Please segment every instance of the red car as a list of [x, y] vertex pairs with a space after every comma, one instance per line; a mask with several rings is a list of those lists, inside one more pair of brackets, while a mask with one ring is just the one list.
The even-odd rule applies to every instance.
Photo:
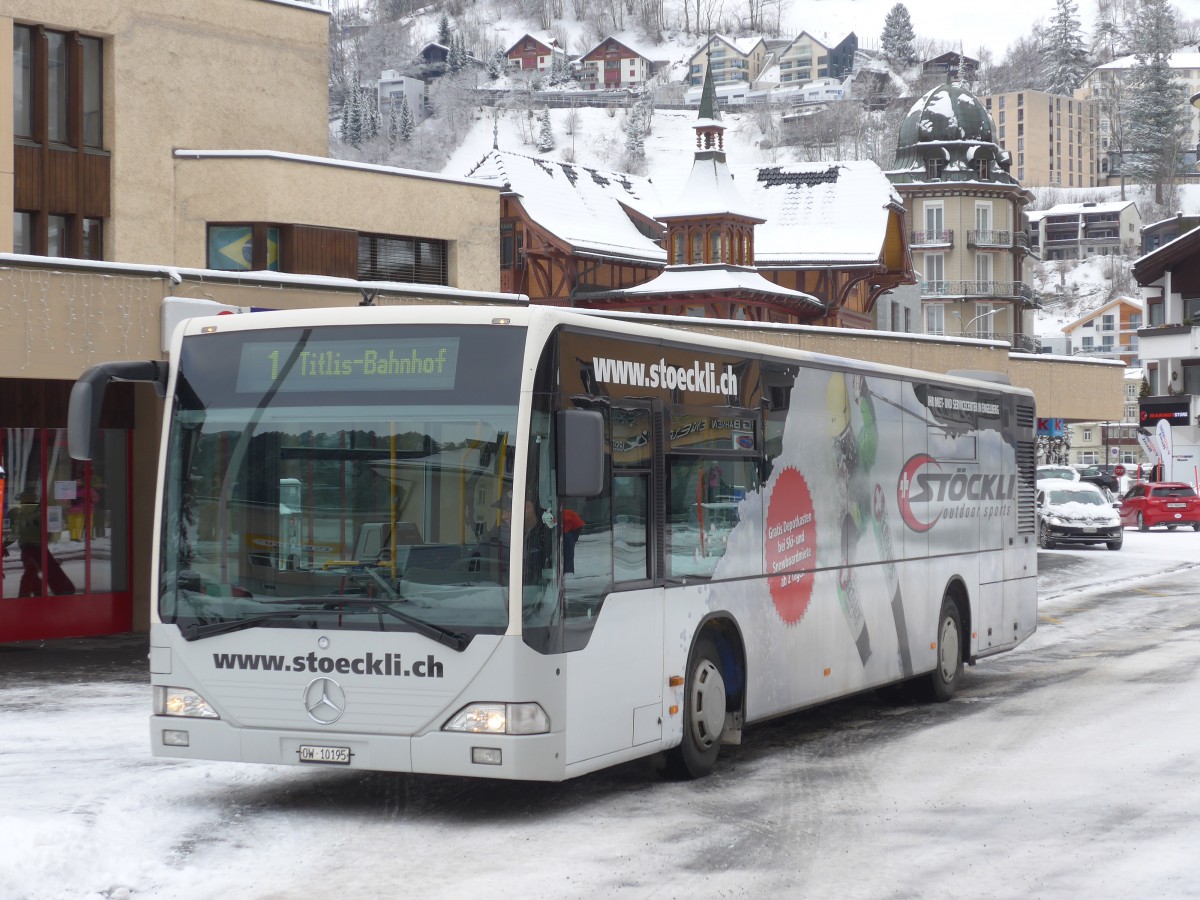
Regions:
[[1164, 525], [1171, 530], [1180, 525], [1189, 525], [1196, 531], [1200, 531], [1200, 498], [1190, 484], [1178, 482], [1144, 482], [1133, 485], [1121, 499], [1119, 514], [1123, 525], [1136, 525], [1140, 531], [1145, 531], [1154, 526]]

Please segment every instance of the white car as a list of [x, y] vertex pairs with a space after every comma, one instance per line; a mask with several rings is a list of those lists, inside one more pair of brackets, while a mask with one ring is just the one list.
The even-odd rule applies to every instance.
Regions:
[[1123, 542], [1123, 531], [1119, 514], [1108, 495], [1096, 485], [1057, 478], [1039, 480], [1036, 485], [1036, 511], [1038, 523], [1038, 546], [1044, 549], [1051, 549], [1061, 544], [1093, 544], [1104, 543], [1111, 550], [1121, 549]]
[[1065, 465], [1059, 465], [1048, 464], [1037, 466], [1036, 473], [1036, 479], [1039, 481], [1046, 479], [1056, 479], [1076, 482], [1080, 480], [1079, 472], [1075, 468]]

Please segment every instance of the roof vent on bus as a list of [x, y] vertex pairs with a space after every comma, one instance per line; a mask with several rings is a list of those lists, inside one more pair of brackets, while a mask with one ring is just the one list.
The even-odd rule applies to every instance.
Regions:
[[965, 370], [951, 370], [946, 373], [948, 376], [978, 380], [1001, 384], [1011, 384], [1011, 381], [1007, 373], [985, 370], [963, 369]]

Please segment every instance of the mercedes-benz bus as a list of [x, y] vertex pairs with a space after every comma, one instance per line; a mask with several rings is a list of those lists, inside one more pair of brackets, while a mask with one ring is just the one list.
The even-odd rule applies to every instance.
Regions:
[[555, 781], [646, 756], [674, 777], [702, 777], [753, 723], [889, 684], [944, 701], [954, 695], [965, 665], [1017, 646], [1036, 626], [1035, 419], [1031, 392], [992, 381], [933, 374], [691, 333], [682, 328], [551, 308], [428, 305], [299, 310], [189, 319], [176, 330], [168, 362], [118, 362], [92, 367], [74, 386], [70, 416], [71, 455], [87, 459], [105, 385], [112, 380], [153, 380], [166, 398], [156, 496], [149, 660], [153, 694], [150, 740], [158, 756]]

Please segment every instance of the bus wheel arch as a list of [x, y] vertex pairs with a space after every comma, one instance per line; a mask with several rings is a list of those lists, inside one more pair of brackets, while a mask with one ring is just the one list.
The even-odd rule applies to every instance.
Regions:
[[689, 651], [684, 677], [682, 709], [683, 733], [680, 744], [666, 751], [660, 771], [664, 777], [683, 780], [703, 777], [713, 771], [722, 743], [739, 743], [745, 696], [745, 650], [740, 633], [731, 619], [715, 614], [704, 621], [698, 630]]
[[944, 702], [953, 698], [961, 680], [964, 664], [970, 660], [970, 644], [968, 638], [971, 632], [970, 605], [966, 587], [960, 579], [955, 578], [948, 583], [944, 591], [936, 625], [935, 638], [936, 661], [934, 670], [929, 674], [924, 687], [928, 699], [937, 702]]

